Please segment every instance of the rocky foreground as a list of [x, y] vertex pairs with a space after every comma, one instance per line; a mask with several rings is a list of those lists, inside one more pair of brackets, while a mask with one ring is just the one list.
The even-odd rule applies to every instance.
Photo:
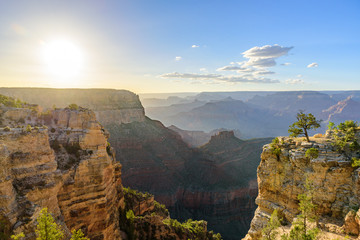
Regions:
[[[306, 142], [301, 139], [279, 138], [281, 153], [278, 157], [273, 153], [269, 144], [264, 146], [261, 158], [261, 162], [257, 170], [258, 178], [259, 193], [255, 203], [259, 204], [251, 223], [251, 227], [245, 239], [260, 239], [261, 231], [269, 220], [272, 212], [276, 209], [281, 215], [287, 224], [287, 226], [280, 227], [282, 231], [288, 231], [294, 218], [299, 213], [298, 206], [299, 202], [297, 196], [305, 192], [305, 180], [307, 176], [314, 188], [313, 195], [313, 201], [316, 206], [316, 214], [318, 218], [318, 226], [322, 232], [319, 237], [321, 239], [342, 239], [346, 236], [351, 238], [355, 238], [359, 236], [360, 214], [359, 208], [360, 202], [360, 179], [359, 177], [360, 169], [356, 167], [352, 167], [351, 156], [358, 155], [358, 152], [342, 152], [335, 149], [333, 137], [329, 133], [325, 136], [320, 135], [316, 135], [316, 138], [312, 138], [310, 143]], [[311, 148], [318, 149], [318, 156], [312, 159], [306, 156], [306, 151]], [[358, 131], [355, 138], [359, 139]]]

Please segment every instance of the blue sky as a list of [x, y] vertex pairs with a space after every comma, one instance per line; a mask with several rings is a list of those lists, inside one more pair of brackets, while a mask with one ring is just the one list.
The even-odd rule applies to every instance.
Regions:
[[[324, 1], [271, 1], [267, 0], [257, 1], [168, 0], [140, 1], [135, 0], [119, 1], [43, 1], [25, 0], [23, 1], [0, 1], [0, 86], [9, 87], [67, 87], [128, 89], [137, 93], [154, 92], [189, 92], [212, 91], [261, 90], [349, 90], [360, 89], [359, 73], [360, 33], [360, 0]], [[44, 47], [58, 39], [65, 39], [78, 48], [81, 53], [81, 68], [75, 69], [77, 74], [54, 74], [41, 56]], [[56, 71], [69, 72], [69, 63]]]

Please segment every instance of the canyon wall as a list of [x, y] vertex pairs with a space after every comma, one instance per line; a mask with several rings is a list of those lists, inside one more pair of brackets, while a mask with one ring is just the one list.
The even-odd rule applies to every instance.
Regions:
[[[318, 225], [322, 232], [320, 236], [323, 239], [342, 239], [346, 234], [357, 237], [359, 233], [360, 213], [358, 210], [360, 203], [360, 179], [359, 177], [360, 169], [356, 167], [352, 167], [351, 157], [359, 157], [359, 152], [344, 152], [337, 150], [334, 146], [334, 141], [328, 133], [325, 138], [320, 135], [316, 138], [312, 138], [310, 143], [306, 142], [301, 139], [279, 138], [281, 151], [279, 158], [271, 152], [271, 145], [265, 145], [261, 157], [261, 162], [257, 170], [258, 178], [259, 192], [256, 202], [258, 206], [246, 239], [259, 239], [261, 235], [261, 231], [269, 220], [271, 214], [276, 208], [287, 223], [291, 223], [294, 218], [299, 212], [299, 206], [298, 195], [305, 192], [306, 177], [313, 188], [313, 202], [316, 207], [316, 215], [318, 218]], [[318, 149], [319, 155], [314, 158], [306, 157], [305, 152], [311, 148]], [[325, 234], [332, 234], [331, 238]], [[357, 132], [357, 138], [359, 141], [359, 136]]]
[[73, 110], [67, 109], [58, 109], [45, 115], [41, 115], [28, 109], [1, 108], [2, 124], [8, 128], [2, 128], [0, 141], [1, 151], [0, 157], [2, 166], [0, 177], [1, 181], [0, 185], [1, 199], [0, 203], [1, 217], [12, 227], [14, 232], [25, 232], [30, 239], [34, 239], [34, 225], [41, 209], [46, 206], [53, 213], [55, 218], [63, 227], [68, 235], [71, 229], [82, 229], [84, 233], [92, 239], [120, 239], [120, 232], [118, 221], [118, 209], [121, 205], [121, 183], [120, 174], [121, 166], [107, 149], [107, 136], [102, 128], [98, 123], [93, 112], [86, 109]]
[[189, 221], [185, 224], [181, 224], [175, 220], [171, 219], [165, 206], [155, 201], [153, 196], [148, 193], [144, 194], [130, 189], [123, 189], [121, 179], [121, 164], [115, 160], [115, 152], [107, 141], [109, 134], [98, 122], [93, 111], [79, 107], [61, 109], [57, 108], [46, 112], [41, 112], [37, 106], [20, 103], [22, 108], [7, 107], [0, 103], [0, 163], [2, 167], [0, 171], [0, 239], [9, 239], [10, 234], [23, 232], [28, 240], [36, 239], [35, 228], [41, 209], [46, 207], [64, 231], [67, 240], [70, 236], [70, 231], [81, 229], [84, 234], [92, 240], [151, 239], [177, 240], [198, 239], [221, 240], [220, 235], [207, 231], [207, 223], [203, 221]]
[[[269, 141], [269, 139], [242, 141], [225, 132], [214, 138], [205, 147], [198, 149], [190, 148], [177, 133], [165, 127], [160, 122], [151, 120], [144, 115], [144, 110], [137, 96], [130, 92], [121, 90], [73, 89], [14, 89], [0, 88], [0, 91], [29, 102], [43, 103], [53, 111], [53, 105], [64, 107], [73, 103], [93, 109], [99, 121], [110, 134], [109, 141], [116, 152], [116, 160], [122, 164], [122, 179], [125, 186], [129, 186], [138, 190], [150, 192], [155, 195], [155, 199], [169, 207], [172, 216], [180, 220], [184, 220], [188, 218], [208, 220], [208, 228], [222, 233], [225, 239], [235, 239], [246, 234], [256, 207], [254, 203], [257, 194], [256, 181], [256, 168], [260, 160], [261, 146]], [[42, 118], [47, 121], [45, 114]]]

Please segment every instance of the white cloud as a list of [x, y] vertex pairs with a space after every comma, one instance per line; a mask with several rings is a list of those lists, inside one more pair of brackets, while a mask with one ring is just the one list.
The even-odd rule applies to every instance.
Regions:
[[278, 82], [280, 81], [267, 78], [257, 77], [251, 74], [242, 75], [236, 76], [226, 76], [215, 74], [207, 74], [185, 73], [181, 73], [176, 72], [172, 73], [169, 73], [161, 75], [160, 77], [165, 78], [189, 79], [198, 81], [199, 80], [204, 80], [208, 81], [209, 80], [212, 82], [216, 81], [217, 82], [238, 83], [280, 83]]
[[302, 79], [296, 78], [294, 79], [288, 79], [284, 82], [287, 84], [304, 84], [304, 81]]
[[208, 70], [205, 68], [200, 68], [199, 70], [202, 72], [206, 72]]
[[318, 63], [314, 62], [315, 63], [312, 63], [308, 65], [307, 64], [307, 68], [311, 68], [318, 67]]
[[282, 66], [288, 66], [292, 64], [288, 62], [280, 64]]
[[190, 47], [194, 48], [198, 48], [200, 46], [198, 45], [193, 45]]
[[204, 74], [188, 73], [184, 73], [172, 72], [174, 73], [169, 73], [161, 75], [160, 77], [165, 78], [176, 78], [193, 79], [216, 79], [222, 77], [222, 75], [214, 74]]
[[248, 62], [246, 62], [247, 67], [248, 66], [251, 66], [259, 68], [271, 67], [276, 65], [274, 58], [250, 58]]
[[254, 72], [254, 74], [259, 75], [268, 75], [275, 74], [275, 72], [271, 71], [258, 71]]
[[238, 66], [231, 65], [229, 66], [225, 66], [217, 69], [217, 71], [233, 71], [246, 72], [250, 72], [254, 70], [251, 69]]
[[294, 47], [283, 47], [276, 44], [274, 45], [267, 45], [260, 47], [257, 46], [250, 49], [242, 53], [245, 58], [277, 58], [281, 56], [285, 55]]
[[179, 61], [183, 58], [180, 56], [176, 56], [175, 59], [175, 61]]

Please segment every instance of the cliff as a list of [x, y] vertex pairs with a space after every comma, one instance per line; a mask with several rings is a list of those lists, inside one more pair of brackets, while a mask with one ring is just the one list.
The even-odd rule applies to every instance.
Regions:
[[[31, 109], [25, 110], [32, 114], [30, 120], [25, 116], [14, 117], [14, 121], [4, 120], [4, 126], [10, 123], [14, 125], [39, 124], [36, 119], [41, 118], [45, 125], [49, 125], [50, 134], [52, 129], [57, 129], [53, 114], [57, 111], [51, 106], [66, 106], [71, 103], [75, 103], [81, 106], [92, 107], [97, 118], [106, 130], [104, 134], [110, 133], [109, 142], [116, 152], [116, 160], [122, 164], [122, 178], [124, 185], [142, 191], [147, 191], [155, 195], [155, 199], [169, 207], [172, 216], [184, 222], [187, 218], [208, 220], [208, 229], [223, 233], [225, 239], [235, 239], [246, 234], [255, 208], [254, 200], [257, 194], [256, 181], [256, 168], [260, 160], [261, 146], [269, 141], [269, 139], [242, 141], [234, 137], [227, 139], [213, 140], [203, 148], [195, 149], [189, 147], [177, 133], [165, 127], [159, 122], [145, 117], [143, 108], [136, 95], [127, 91], [120, 90], [80, 89], [14, 89], [0, 88], [0, 92], [5, 91], [15, 97], [31, 102], [43, 103], [51, 109], [40, 114]], [[65, 170], [72, 167], [72, 160], [61, 160], [59, 167]], [[6, 115], [16, 115], [18, 110], [14, 109]], [[52, 146], [56, 148], [60, 140], [52, 142]], [[67, 124], [67, 120], [60, 120], [61, 124]]]
[[[278, 210], [286, 223], [291, 223], [299, 211], [299, 202], [297, 196], [305, 192], [305, 180], [307, 177], [314, 189], [313, 194], [313, 202], [316, 207], [316, 214], [318, 218], [318, 226], [321, 230], [320, 239], [341, 239], [347, 234], [358, 237], [359, 231], [359, 219], [360, 213], [358, 210], [360, 202], [360, 191], [359, 168], [351, 163], [352, 157], [359, 158], [359, 152], [355, 151], [341, 151], [334, 146], [335, 141], [328, 132], [325, 138], [318, 134], [315, 138], [311, 138], [311, 143], [305, 142], [301, 139], [280, 138], [280, 145], [281, 153], [279, 158], [271, 152], [271, 145], [265, 145], [261, 157], [261, 161], [257, 171], [258, 178], [259, 192], [256, 201], [258, 205], [255, 215], [251, 223], [251, 227], [245, 239], [259, 239], [262, 229], [267, 223], [273, 210]], [[306, 151], [311, 148], [318, 149], [318, 156], [311, 158], [306, 156]], [[357, 131], [356, 136], [357, 142], [359, 139], [359, 134]]]
[[[203, 239], [221, 239], [218, 235], [208, 232], [206, 222], [192, 223], [195, 228], [173, 226], [174, 220], [170, 219], [167, 210], [155, 201], [153, 196], [138, 193], [140, 196], [145, 195], [147, 198], [129, 197], [129, 191], [123, 191], [121, 180], [121, 164], [115, 160], [115, 154], [107, 141], [109, 134], [97, 121], [94, 112], [85, 108], [69, 109], [56, 109], [44, 112], [39, 112], [34, 108], [26, 105], [22, 108], [7, 107], [3, 105], [0, 108], [0, 163], [2, 167], [0, 171], [0, 239], [8, 239], [10, 233], [24, 232], [28, 239], [35, 239], [34, 229], [41, 209], [45, 207], [52, 213], [57, 223], [61, 225], [67, 237], [72, 229], [80, 229], [92, 240], [149, 239], [191, 239], [203, 236]], [[129, 218], [127, 212], [131, 210], [135, 215]]]
[[0, 178], [0, 199], [1, 218], [11, 227], [14, 232], [25, 232], [32, 240], [34, 225], [41, 209], [46, 206], [67, 232], [72, 229], [81, 229], [92, 239], [117, 239], [121, 235], [117, 220], [118, 213], [117, 209], [121, 206], [121, 184], [120, 173], [121, 165], [115, 161], [115, 157], [106, 151], [107, 143], [107, 137], [100, 125], [96, 121], [95, 114], [91, 111], [84, 109], [77, 110], [61, 109], [42, 115], [28, 109], [16, 108], [1, 108], [2, 114], [3, 126], [0, 139], [1, 153], [0, 157], [2, 166]]
[[130, 91], [125, 90], [103, 89], [61, 89], [39, 88], [0, 88], [0, 93], [11, 97], [20, 99], [27, 102], [38, 104], [44, 108], [55, 108], [54, 107], [64, 108], [73, 103], [86, 108], [92, 109], [95, 113], [97, 118], [102, 124], [115, 123], [128, 123], [136, 121], [140, 122], [145, 120], [144, 108], [143, 108], [138, 96]]

